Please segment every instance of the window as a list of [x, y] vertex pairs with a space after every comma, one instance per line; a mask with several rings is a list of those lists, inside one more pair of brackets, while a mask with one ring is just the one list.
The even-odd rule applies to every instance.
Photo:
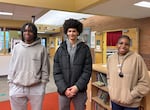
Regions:
[[46, 45], [46, 38], [41, 38], [41, 44], [46, 47], [47, 43]]
[[4, 32], [2, 31], [0, 31], [0, 53], [3, 52], [4, 46]]
[[9, 36], [9, 32], [7, 31], [0, 31], [0, 54], [7, 53], [9, 49], [10, 45], [9, 47], [9, 41], [10, 37]]
[[2, 30], [0, 30], [0, 54], [3, 55], [7, 54], [11, 52], [11, 40], [14, 39], [20, 39], [21, 34], [19, 30], [20, 29], [7, 28], [6, 27], [4, 31], [2, 27]]

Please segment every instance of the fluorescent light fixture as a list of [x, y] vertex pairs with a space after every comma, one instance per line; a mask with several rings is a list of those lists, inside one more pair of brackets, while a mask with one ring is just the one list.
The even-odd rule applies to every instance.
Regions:
[[13, 13], [7, 12], [0, 12], [0, 15], [13, 15]]
[[49, 11], [45, 14], [39, 18], [35, 21], [35, 24], [42, 24], [56, 26], [62, 26], [62, 25], [66, 19], [72, 18], [80, 20], [86, 19], [87, 18], [92, 16], [94, 15], [79, 13], [72, 12], [62, 11], [55, 10], [51, 10]]
[[146, 1], [143, 1], [136, 3], [133, 5], [138, 6], [148, 8], [150, 8], [150, 2]]

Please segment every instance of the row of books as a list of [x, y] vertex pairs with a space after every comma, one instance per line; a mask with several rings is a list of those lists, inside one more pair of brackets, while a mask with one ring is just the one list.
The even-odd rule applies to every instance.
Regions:
[[99, 74], [96, 74], [96, 80], [98, 81], [95, 81], [99, 84], [97, 85], [104, 86], [102, 85], [107, 86], [108, 85], [107, 81], [107, 77], [106, 74], [101, 73], [97, 73]]
[[98, 98], [100, 98], [105, 104], [109, 105], [110, 101], [110, 98], [108, 92], [106, 92], [102, 90], [98, 89], [97, 94]]
[[108, 110], [102, 107], [98, 104], [95, 102], [94, 103], [94, 109], [92, 110]]

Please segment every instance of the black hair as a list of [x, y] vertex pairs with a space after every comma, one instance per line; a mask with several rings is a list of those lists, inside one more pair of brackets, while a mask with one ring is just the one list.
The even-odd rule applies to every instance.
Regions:
[[37, 26], [36, 28], [35, 24], [31, 23], [26, 23], [22, 26], [21, 31], [22, 41], [24, 41], [23, 32], [25, 32], [25, 27], [28, 26], [31, 30], [34, 35], [34, 40], [36, 40], [37, 36]]
[[73, 18], [66, 20], [65, 21], [63, 25], [64, 33], [65, 34], [67, 34], [68, 29], [70, 28], [74, 28], [78, 31], [79, 35], [82, 33], [83, 29], [83, 24], [77, 20], [75, 19], [71, 19]]
[[131, 40], [129, 36], [125, 35], [121, 35], [118, 40], [118, 44], [120, 40], [120, 39], [124, 38], [128, 40], [129, 41], [129, 45], [131, 45]]

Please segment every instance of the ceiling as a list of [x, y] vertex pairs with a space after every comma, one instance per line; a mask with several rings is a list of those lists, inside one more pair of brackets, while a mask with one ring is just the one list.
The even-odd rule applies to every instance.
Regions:
[[[123, 17], [137, 19], [143, 18], [150, 17], [150, 8], [144, 8], [132, 5], [138, 2], [143, 1], [143, 0], [107, 0], [106, 2], [97, 4], [92, 7], [88, 9], [83, 10], [84, 13], [92, 13], [100, 15], [115, 16], [119, 17]], [[145, 1], [149, 1], [150, 3], [150, 0], [144, 0]]]
[[17, 5], [2, 3], [0, 3], [0, 11], [13, 13], [13, 16], [0, 15], [0, 19], [13, 20], [21, 20], [28, 21], [32, 20], [32, 16], [36, 16], [36, 19], [41, 16], [46, 12], [49, 10], [45, 8], [42, 8], [33, 7], [25, 6]]
[[[89, 7], [82, 10], [79, 12], [85, 13], [98, 15], [113, 16], [129, 18], [134, 19], [138, 19], [143, 18], [150, 17], [149, 11], [150, 13], [150, 8], [145, 8], [134, 6], [133, 4], [142, 0], [105, 0], [105, 2], [100, 2], [94, 5], [90, 6]], [[49, 9], [45, 8], [33, 7], [18, 5], [8, 4], [4, 3], [0, 3], [0, 11], [5, 11], [14, 13], [14, 15], [12, 16], [4, 16], [0, 15], [0, 19], [17, 20], [28, 20], [26, 21], [32, 20], [32, 16], [35, 16], [36, 21], [39, 17], [40, 17], [47, 12], [48, 12]], [[64, 22], [64, 19], [62, 19], [65, 14], [61, 15], [63, 16], [57, 17], [52, 16], [53, 17], [56, 19], [63, 20]], [[56, 21], [51, 20], [51, 15], [50, 17], [49, 15], [49, 21], [52, 21], [58, 23], [58, 21]], [[148, 1], [150, 2], [150, 0], [145, 0]], [[71, 17], [73, 18], [72, 14]], [[59, 21], [61, 24], [62, 22]], [[56, 13], [55, 14], [56, 16]]]

